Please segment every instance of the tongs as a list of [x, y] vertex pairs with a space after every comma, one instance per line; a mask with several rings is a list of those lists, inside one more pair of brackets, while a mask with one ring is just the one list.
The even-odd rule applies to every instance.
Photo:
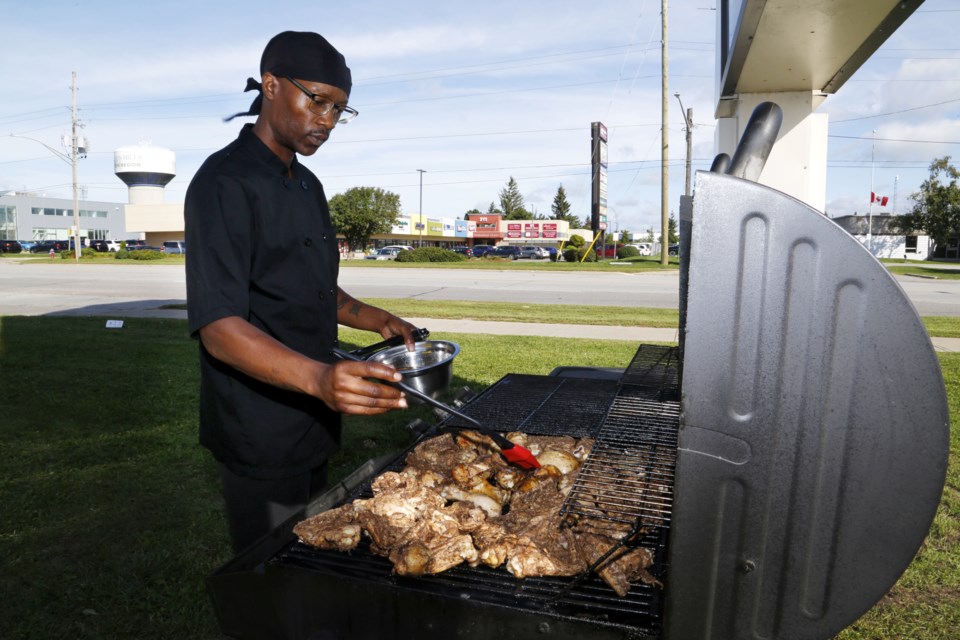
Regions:
[[[474, 418], [459, 411], [425, 393], [402, 382], [386, 381], [377, 379], [378, 382], [397, 388], [405, 393], [464, 421], [492, 439], [498, 446], [504, 459], [524, 469], [537, 469], [541, 466], [534, 455], [526, 448], [512, 442], [495, 430], [485, 425]], [[335, 348], [331, 352], [343, 360], [366, 361], [354, 354], [357, 352], [348, 352]]]

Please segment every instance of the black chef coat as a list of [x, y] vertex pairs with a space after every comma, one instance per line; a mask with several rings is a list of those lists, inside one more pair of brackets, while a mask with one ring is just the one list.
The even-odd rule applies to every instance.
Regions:
[[[186, 241], [190, 249], [186, 262], [189, 330], [195, 338], [203, 326], [224, 317], [239, 316], [292, 349], [317, 360], [331, 362], [330, 349], [337, 345], [337, 282], [339, 263], [338, 245], [321, 182], [294, 157], [289, 176], [286, 165], [254, 134], [248, 123], [234, 142], [208, 158], [191, 181], [185, 200]], [[321, 464], [339, 446], [341, 417], [317, 399], [262, 383], [213, 358], [201, 345], [200, 441], [221, 462], [240, 476], [280, 478], [298, 474]]]

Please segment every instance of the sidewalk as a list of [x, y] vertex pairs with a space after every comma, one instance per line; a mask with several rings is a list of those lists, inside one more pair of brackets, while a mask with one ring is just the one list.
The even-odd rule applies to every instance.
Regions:
[[[661, 343], [677, 343], [679, 331], [675, 328], [662, 328], [534, 323], [407, 317], [404, 319], [419, 327], [424, 327], [433, 332], [472, 333], [491, 335], [534, 336], [562, 338], [585, 338], [611, 340], [622, 340], [638, 343], [656, 342]], [[186, 319], [186, 310], [149, 307], [135, 310], [127, 309], [119, 312], [115, 309], [109, 311], [101, 310], [83, 315], [100, 315], [124, 317], [160, 317]], [[935, 337], [931, 340], [937, 352], [960, 353], [960, 338], [949, 338]]]
[[[404, 318], [417, 326], [438, 332], [480, 333], [491, 335], [536, 336], [564, 338], [583, 338], [621, 340], [633, 342], [678, 342], [678, 329], [662, 328], [528, 323], [464, 320], [451, 320], [427, 318]], [[930, 338], [937, 352], [960, 352], [960, 338], [947, 338], [936, 337]]]

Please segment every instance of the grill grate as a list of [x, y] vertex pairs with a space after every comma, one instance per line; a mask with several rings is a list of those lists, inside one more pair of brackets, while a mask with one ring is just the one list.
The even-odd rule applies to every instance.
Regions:
[[677, 396], [677, 348], [642, 345], [622, 378], [623, 385], [606, 416], [590, 455], [584, 464], [562, 509], [564, 514], [605, 520], [627, 524], [668, 528], [671, 519], [680, 409], [679, 402], [663, 399]]
[[[618, 385], [612, 381], [513, 374], [509, 374], [462, 409], [464, 413], [501, 432], [517, 431], [545, 435], [567, 435], [575, 437], [594, 437], [600, 428], [607, 410], [617, 393]], [[474, 428], [452, 416], [443, 423], [453, 427]]]
[[621, 395], [616, 398], [590, 455], [576, 478], [573, 488], [562, 509], [562, 513], [632, 524], [639, 520], [645, 526], [669, 527], [672, 505], [672, 490], [675, 472], [679, 404], [652, 401], [642, 395], [631, 396], [632, 389], [625, 387]]
[[679, 401], [679, 368], [680, 364], [679, 349], [675, 347], [652, 345], [641, 345], [620, 380], [623, 384], [641, 387], [657, 392], [657, 399], [665, 401]]

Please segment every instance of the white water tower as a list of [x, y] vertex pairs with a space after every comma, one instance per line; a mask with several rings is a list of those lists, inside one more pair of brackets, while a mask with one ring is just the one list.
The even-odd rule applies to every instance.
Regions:
[[154, 147], [146, 142], [139, 145], [121, 147], [114, 151], [114, 173], [128, 185], [128, 203], [133, 204], [156, 204], [163, 203], [163, 189], [175, 176], [175, 155], [172, 150], [160, 147]]

